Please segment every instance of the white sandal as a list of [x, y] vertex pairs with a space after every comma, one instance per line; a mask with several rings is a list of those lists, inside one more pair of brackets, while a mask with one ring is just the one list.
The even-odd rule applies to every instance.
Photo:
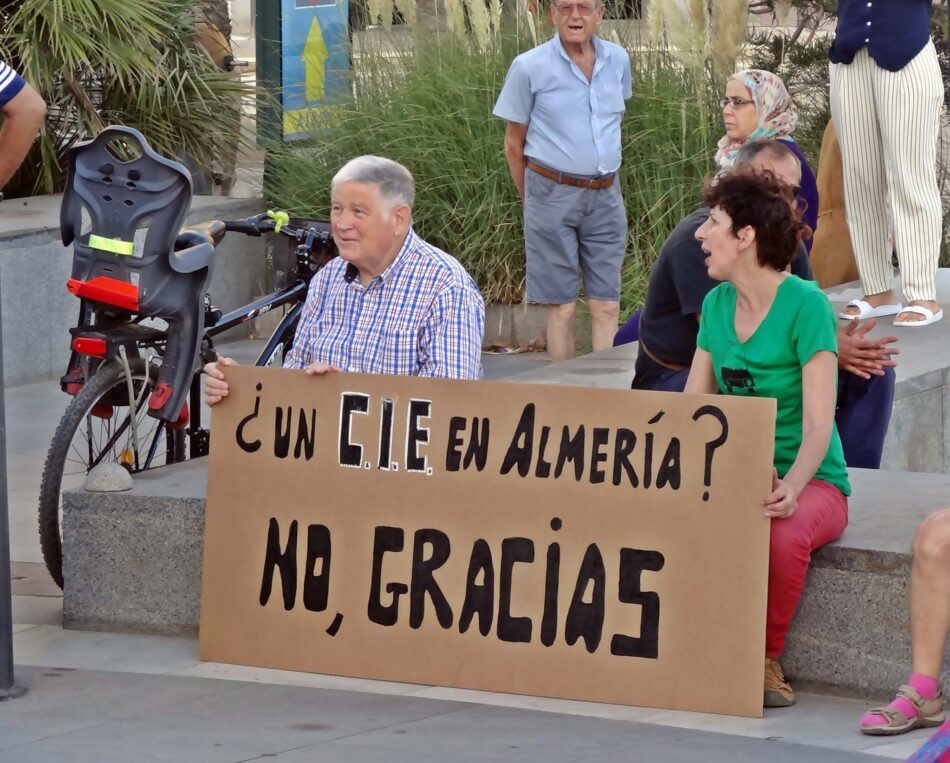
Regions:
[[894, 320], [893, 326], [904, 327], [926, 326], [940, 321], [943, 317], [943, 309], [938, 309], [935, 313], [925, 307], [917, 305], [910, 305], [898, 312], [903, 312], [912, 313], [924, 316], [923, 320], [916, 321], [912, 320]]
[[892, 304], [873, 307], [867, 302], [863, 300], [853, 300], [848, 303], [847, 307], [858, 307], [858, 314], [853, 314], [842, 311], [838, 317], [844, 320], [864, 320], [870, 318], [876, 318], [894, 315], [898, 314], [904, 310], [901, 304]]

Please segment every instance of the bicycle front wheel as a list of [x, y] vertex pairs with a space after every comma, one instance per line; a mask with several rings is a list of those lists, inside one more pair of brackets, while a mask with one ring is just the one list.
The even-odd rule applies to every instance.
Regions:
[[156, 384], [158, 368], [142, 359], [134, 359], [129, 362], [134, 399], [131, 406], [127, 376], [122, 365], [114, 361], [102, 365], [75, 396], [67, 408], [52, 438], [43, 473], [39, 497], [39, 532], [42, 554], [50, 575], [59, 587], [63, 586], [61, 522], [62, 493], [66, 490], [81, 487], [88, 471], [100, 463], [117, 462], [133, 474], [168, 463], [184, 460], [184, 432], [180, 429], [170, 430], [165, 423], [147, 415], [148, 399]]

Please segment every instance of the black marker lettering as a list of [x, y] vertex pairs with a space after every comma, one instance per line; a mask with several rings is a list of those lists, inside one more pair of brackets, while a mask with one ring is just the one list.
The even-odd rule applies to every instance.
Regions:
[[[250, 423], [259, 416], [260, 398], [259, 393], [255, 398], [254, 410], [240, 421], [235, 434], [236, 442], [241, 449], [249, 453], [253, 453], [260, 449], [262, 443], [260, 439], [248, 442], [244, 436], [244, 429]], [[255, 386], [258, 393], [262, 391], [262, 384], [259, 383]]]
[[636, 637], [616, 633], [611, 640], [611, 654], [618, 656], [628, 656], [653, 659], [658, 658], [658, 632], [660, 612], [659, 596], [654, 592], [641, 592], [641, 577], [642, 570], [658, 571], [662, 570], [665, 562], [663, 555], [656, 551], [622, 548], [620, 554], [619, 587], [619, 600], [624, 603], [637, 604], [641, 605], [640, 636]]
[[[331, 554], [331, 539], [329, 529], [323, 525], [309, 525], [308, 530], [307, 552], [303, 588], [303, 604], [307, 610], [318, 612], [325, 611], [328, 603]], [[316, 572], [317, 560], [320, 560], [320, 571]]]
[[502, 546], [497, 634], [499, 639], [506, 642], [525, 643], [530, 642], [532, 633], [532, 620], [528, 617], [511, 617], [511, 594], [514, 563], [532, 563], [534, 559], [534, 544], [530, 539], [521, 537], [504, 538]]
[[275, 566], [280, 572], [284, 607], [288, 612], [294, 607], [296, 595], [297, 577], [296, 551], [298, 524], [296, 520], [291, 522], [286, 547], [282, 552], [280, 546], [280, 529], [276, 518], [271, 518], [269, 524], [259, 601], [261, 606], [265, 606], [269, 600], [272, 588]]
[[[494, 569], [490, 548], [485, 540], [477, 539], [473, 546], [467, 574], [465, 597], [459, 620], [459, 629], [461, 633], [467, 632], [474, 616], [478, 614], [478, 629], [482, 636], [487, 636], [491, 629], [493, 621], [494, 583]], [[477, 583], [480, 575], [483, 583]]]
[[380, 526], [375, 528], [373, 552], [371, 587], [367, 610], [368, 618], [374, 623], [385, 626], [392, 626], [397, 622], [399, 597], [408, 591], [408, 586], [403, 583], [387, 583], [385, 591], [392, 597], [390, 604], [384, 606], [381, 601], [381, 583], [383, 556], [388, 552], [401, 552], [404, 547], [404, 533], [402, 529], [394, 527]]
[[[410, 593], [410, 627], [416, 629], [420, 627], [424, 618], [425, 600], [426, 594], [431, 599], [440, 625], [444, 628], [452, 627], [453, 615], [449, 604], [434, 577], [433, 572], [444, 565], [450, 554], [450, 544], [448, 536], [439, 530], [431, 529], [421, 529], [415, 532]], [[424, 554], [426, 544], [432, 547], [432, 554], [427, 559]]]
[[[586, 650], [590, 653], [596, 651], [601, 639], [605, 613], [605, 570], [602, 556], [596, 544], [591, 544], [587, 549], [579, 570], [574, 592], [565, 623], [565, 638], [568, 645], [573, 645], [579, 638], [583, 638]], [[591, 583], [593, 583], [590, 603], [584, 602], [584, 596]]]
[[340, 413], [338, 463], [342, 466], [353, 468], [362, 468], [363, 447], [359, 443], [351, 442], [352, 417], [354, 413], [364, 414], [368, 413], [369, 398], [366, 394], [360, 393], [347, 392], [342, 394]]

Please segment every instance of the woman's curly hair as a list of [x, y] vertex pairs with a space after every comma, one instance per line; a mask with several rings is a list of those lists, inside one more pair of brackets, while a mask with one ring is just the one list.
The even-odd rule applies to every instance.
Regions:
[[715, 182], [706, 186], [703, 192], [704, 203], [710, 208], [719, 207], [732, 219], [732, 235], [737, 235], [742, 228], [749, 226], [754, 228], [758, 262], [763, 267], [784, 270], [790, 263], [803, 240], [810, 237], [812, 232], [808, 225], [800, 220], [792, 187], [778, 180], [772, 171], [764, 170], [755, 171], [741, 170], [720, 176]]

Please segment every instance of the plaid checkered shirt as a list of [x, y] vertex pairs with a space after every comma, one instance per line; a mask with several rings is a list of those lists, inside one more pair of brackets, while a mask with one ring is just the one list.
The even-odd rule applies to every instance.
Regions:
[[310, 285], [293, 348], [285, 359], [284, 368], [301, 369], [314, 362], [326, 363], [345, 371], [478, 380], [482, 374], [480, 356], [484, 325], [484, 303], [475, 282], [456, 259], [423, 241], [411, 230], [391, 266], [364, 286], [357, 277], [356, 268], [338, 256], [317, 273]]

